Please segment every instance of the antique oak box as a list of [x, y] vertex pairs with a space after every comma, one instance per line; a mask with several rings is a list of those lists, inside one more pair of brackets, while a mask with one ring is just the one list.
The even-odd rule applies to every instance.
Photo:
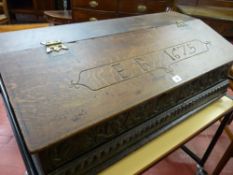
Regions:
[[[82, 174], [95, 174], [152, 139], [224, 94], [228, 85], [227, 73], [233, 59], [233, 46], [213, 30], [201, 21], [196, 19], [173, 12], [88, 23], [67, 25], [55, 27], [2, 34], [0, 36], [1, 45], [0, 54], [1, 89], [8, 112], [28, 169], [31, 174], [69, 175]], [[58, 40], [64, 41], [56, 46], [45, 41]]]

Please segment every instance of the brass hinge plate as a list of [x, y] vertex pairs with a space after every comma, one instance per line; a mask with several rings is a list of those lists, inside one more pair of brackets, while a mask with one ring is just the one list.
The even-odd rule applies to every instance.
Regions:
[[186, 27], [187, 25], [183, 20], [180, 20], [176, 21], [177, 28], [178, 27]]
[[46, 53], [48, 53], [48, 54], [52, 52], [60, 52], [62, 50], [68, 50], [68, 47], [64, 45], [61, 41], [57, 40], [55, 41], [50, 41], [42, 42], [40, 43], [46, 47]]

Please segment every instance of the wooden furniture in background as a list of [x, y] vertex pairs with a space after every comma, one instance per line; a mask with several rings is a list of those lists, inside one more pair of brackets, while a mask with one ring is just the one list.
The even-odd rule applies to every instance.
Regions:
[[160, 0], [162, 1], [154, 0], [126, 0], [128, 1], [122, 0], [110, 0], [112, 1], [106, 0], [71, 0], [71, 3], [73, 20], [78, 22], [85, 21], [97, 21], [95, 20], [114, 18], [121, 17], [138, 15], [150, 13], [161, 12], [167, 11], [171, 9], [174, 5], [173, 6], [174, 1], [172, 0]]
[[72, 18], [71, 11], [69, 10], [57, 10], [55, 11], [44, 11], [44, 14], [48, 22], [55, 25], [58, 24], [67, 24], [72, 22]]
[[54, 10], [55, 8], [55, 0], [8, 0], [10, 9], [10, 13], [14, 14], [30, 14], [34, 15], [38, 17], [43, 15], [43, 11], [48, 10]]
[[2, 24], [10, 22], [10, 20], [8, 10], [7, 1], [5, 0], [0, 0], [0, 9], [3, 13], [4, 14], [0, 14], [0, 24]]
[[180, 12], [188, 15], [196, 17], [201, 19], [213, 28], [222, 35], [226, 37], [232, 37], [233, 35], [233, 1], [219, 0], [218, 1], [214, 0], [201, 0], [197, 1], [196, 5], [191, 6], [183, 5], [178, 5], [177, 8]]
[[6, 25], [0, 25], [0, 32], [8, 32], [21, 30], [30, 29], [43, 27], [47, 27], [50, 25], [47, 23], [39, 23], [35, 24], [22, 24]]

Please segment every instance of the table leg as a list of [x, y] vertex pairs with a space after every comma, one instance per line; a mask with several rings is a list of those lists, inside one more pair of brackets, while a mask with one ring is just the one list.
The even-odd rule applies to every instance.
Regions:
[[221, 123], [215, 134], [210, 143], [200, 162], [203, 167], [213, 149], [219, 138], [224, 130], [225, 126], [229, 123], [228, 122], [232, 115], [232, 111], [231, 113], [226, 114], [222, 121], [221, 122]]
[[228, 123], [228, 122], [231, 118], [233, 113], [231, 112], [227, 114], [226, 114], [221, 122], [221, 123], [214, 135], [202, 158], [199, 158], [195, 153], [185, 146], [183, 144], [181, 147], [182, 150], [186, 153], [198, 164], [197, 167], [197, 174], [200, 175], [206, 174], [208, 173], [204, 170], [204, 166], [209, 156], [218, 140], [222, 133], [225, 127]]
[[212, 174], [215, 175], [219, 175], [224, 167], [232, 156], [233, 156], [233, 142], [232, 140], [226, 151], [222, 157], [217, 165], [217, 166]]

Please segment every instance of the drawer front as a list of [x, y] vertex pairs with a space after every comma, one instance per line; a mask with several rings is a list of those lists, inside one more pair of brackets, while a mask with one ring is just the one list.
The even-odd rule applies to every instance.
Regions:
[[85, 8], [95, 10], [112, 11], [116, 11], [117, 9], [117, 0], [72, 0], [72, 7], [77, 8]]
[[97, 11], [93, 10], [77, 9], [78, 10], [73, 10], [73, 20], [77, 22], [89, 21], [93, 21], [107, 19], [116, 18], [117, 16], [117, 14], [116, 13]]
[[135, 13], [142, 14], [147, 13], [162, 12], [166, 11], [166, 7], [169, 5], [165, 2], [167, 1], [159, 0], [130, 0], [124, 1], [126, 0], [120, 0], [119, 3], [119, 12], [128, 13]]

